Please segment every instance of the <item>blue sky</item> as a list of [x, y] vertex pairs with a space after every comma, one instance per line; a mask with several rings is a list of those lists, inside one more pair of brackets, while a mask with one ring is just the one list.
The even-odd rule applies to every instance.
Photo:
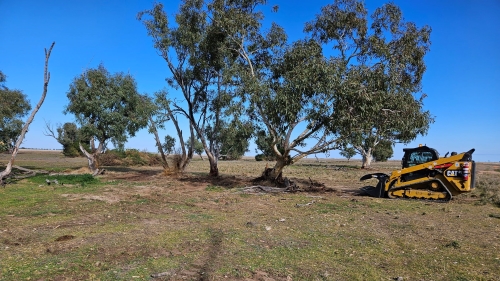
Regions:
[[[45, 121], [55, 124], [75, 121], [73, 116], [62, 114], [67, 102], [66, 93], [72, 80], [85, 69], [95, 67], [102, 62], [110, 72], [130, 72], [137, 81], [139, 92], [151, 94], [167, 86], [164, 79], [169, 75], [165, 62], [158, 56], [144, 27], [136, 18], [137, 12], [151, 8], [154, 1], [99, 1], [95, 0], [77, 1], [50, 0], [44, 1], [32, 0], [14, 1], [0, 0], [0, 68], [7, 76], [7, 87], [24, 91], [34, 107], [42, 94], [43, 78], [44, 48], [48, 48], [52, 42], [56, 42], [49, 64], [51, 79], [46, 100], [32, 124], [23, 144], [24, 147], [55, 149], [61, 147], [54, 139], [44, 136]], [[427, 135], [418, 138], [406, 147], [417, 146], [421, 143], [435, 148], [442, 154], [451, 151], [463, 152], [476, 147], [474, 158], [479, 161], [500, 161], [500, 51], [500, 0], [479, 0], [475, 1], [457, 0], [424, 0], [414, 1], [401, 0], [393, 2], [400, 7], [406, 20], [415, 22], [419, 26], [428, 25], [432, 27], [431, 50], [426, 57], [427, 70], [423, 80], [423, 92], [429, 96], [424, 101], [425, 106], [436, 118]], [[265, 10], [268, 21], [274, 21], [283, 26], [292, 41], [303, 37], [303, 24], [320, 12], [320, 8], [333, 1], [301, 1], [269, 0]], [[126, 147], [155, 151], [153, 137], [143, 130], [127, 142]], [[180, 1], [163, 1], [168, 15], [176, 14]], [[366, 5], [370, 12], [387, 1], [366, 0]], [[393, 159], [401, 159], [403, 145], [396, 145]], [[270, 13], [273, 5], [280, 5], [279, 13]], [[167, 131], [160, 133], [175, 135], [172, 127], [167, 127]], [[338, 152], [332, 152], [330, 157], [338, 157]], [[255, 154], [252, 147], [249, 155]]]

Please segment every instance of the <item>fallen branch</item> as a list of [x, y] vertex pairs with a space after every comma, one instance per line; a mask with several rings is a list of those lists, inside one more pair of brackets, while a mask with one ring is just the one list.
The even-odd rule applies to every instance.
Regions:
[[48, 174], [49, 172], [45, 170], [33, 170], [25, 168], [15, 165], [11, 167], [28, 173], [37, 174]]
[[158, 278], [167, 276], [176, 275], [171, 272], [166, 271], [168, 272], [164, 272], [152, 274], [149, 276], [152, 278]]
[[269, 193], [280, 193], [285, 192], [288, 190], [283, 188], [277, 187], [271, 187], [267, 186], [255, 185], [256, 186], [251, 186], [245, 187], [241, 190], [244, 192], [249, 193], [260, 193], [264, 192]]
[[314, 202], [315, 204], [315, 201], [311, 201], [311, 202], [304, 204], [298, 204], [297, 202], [296, 207], [302, 207], [312, 205]]

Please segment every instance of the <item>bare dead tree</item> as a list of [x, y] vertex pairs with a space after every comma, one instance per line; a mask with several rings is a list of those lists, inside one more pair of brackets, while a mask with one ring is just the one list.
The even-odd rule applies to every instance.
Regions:
[[53, 138], [58, 141], [59, 141], [54, 131], [54, 130], [51, 125], [50, 122], [45, 121], [46, 128], [45, 129], [43, 133], [46, 136], [52, 137]]
[[48, 64], [51, 52], [56, 42], [53, 42], [48, 50], [44, 48], [45, 52], [44, 79], [43, 93], [37, 105], [33, 110], [31, 114], [26, 122], [23, 127], [20, 135], [16, 142], [12, 153], [11, 158], [6, 167], [5, 170], [0, 173], [0, 184], [5, 185], [4, 179], [10, 174], [14, 160], [17, 155], [20, 146], [28, 129], [34, 118], [36, 114], [42, 105], [46, 96], [47, 91], [50, 78], [50, 72], [48, 72]]

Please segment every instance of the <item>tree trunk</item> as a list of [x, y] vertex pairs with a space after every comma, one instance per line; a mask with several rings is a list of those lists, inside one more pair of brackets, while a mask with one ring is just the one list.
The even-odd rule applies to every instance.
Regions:
[[273, 180], [277, 180], [281, 178], [282, 176], [282, 172], [286, 164], [284, 158], [286, 157], [277, 157], [277, 159], [275, 165], [269, 175], [270, 175], [271, 179]]
[[373, 158], [371, 151], [371, 149], [370, 149], [365, 153], [363, 153], [362, 158], [362, 169], [367, 168], [369, 168], [371, 164], [371, 162]]
[[168, 169], [169, 168], [168, 163], [165, 156], [162, 145], [161, 146], [161, 141], [159, 137], [158, 132], [156, 128], [156, 125], [152, 117], [149, 118], [151, 125], [151, 129], [155, 137], [156, 143], [156, 145], [161, 156], [162, 161], [162, 165], [164, 169]]
[[[79, 147], [83, 154], [84, 154], [88, 161], [89, 168], [92, 174], [92, 176], [94, 176], [98, 175], [101, 171], [99, 168], [97, 157], [97, 156], [99, 152], [98, 150], [95, 150], [92, 154], [86, 151], [81, 144], [82, 143], [79, 143]], [[101, 145], [100, 143], [99, 148]]]
[[50, 78], [50, 72], [48, 72], [48, 64], [49, 58], [55, 42], [53, 42], [48, 51], [45, 48], [45, 58], [44, 77], [44, 81], [43, 92], [41, 97], [37, 105], [33, 110], [30, 116], [23, 127], [20, 135], [14, 146], [11, 156], [11, 158], [8, 163], [5, 170], [0, 173], [0, 184], [5, 185], [4, 178], [10, 174], [14, 160], [17, 155], [20, 146], [28, 130], [29, 126], [32, 122], [36, 114], [40, 108], [43, 103], [46, 96], [47, 91]]
[[218, 159], [212, 155], [208, 155], [207, 157], [209, 161], [210, 167], [210, 176], [214, 177], [218, 177], [219, 176], [218, 165]]
[[[177, 132], [179, 139], [181, 149], [182, 153], [178, 159], [174, 158], [175, 160], [174, 166], [179, 170], [177, 171], [183, 173], [186, 167], [189, 163], [192, 158], [193, 152], [193, 147], [192, 143], [187, 153], [186, 150], [183, 135], [178, 122], [174, 115], [169, 106], [166, 107], [168, 116], [172, 122], [173, 122]], [[190, 125], [191, 136], [193, 140], [194, 134]]]

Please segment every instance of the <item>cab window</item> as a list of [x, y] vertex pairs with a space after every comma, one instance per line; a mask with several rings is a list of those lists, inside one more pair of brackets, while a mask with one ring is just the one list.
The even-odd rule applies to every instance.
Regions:
[[425, 151], [416, 151], [411, 153], [409, 159], [408, 163], [408, 167], [409, 167], [432, 161], [433, 160], [433, 155], [431, 152]]

